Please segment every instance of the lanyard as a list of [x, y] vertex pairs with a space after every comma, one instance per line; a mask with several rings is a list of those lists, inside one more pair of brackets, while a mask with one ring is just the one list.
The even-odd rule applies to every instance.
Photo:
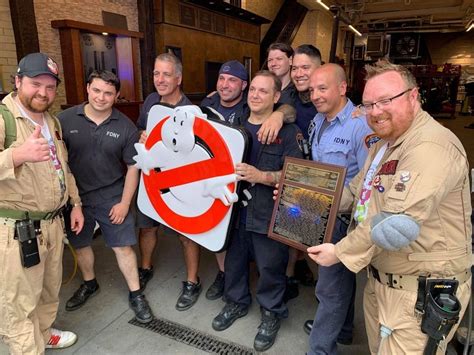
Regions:
[[380, 149], [373, 160], [368, 170], [364, 179], [363, 186], [357, 203], [356, 210], [354, 215], [354, 219], [359, 223], [363, 222], [367, 216], [368, 208], [371, 196], [374, 175], [377, 168], [382, 159], [382, 158], [388, 147], [388, 142], [380, 148]]

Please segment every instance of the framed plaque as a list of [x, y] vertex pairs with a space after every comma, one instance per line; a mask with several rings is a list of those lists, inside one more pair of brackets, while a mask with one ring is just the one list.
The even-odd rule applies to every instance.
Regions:
[[343, 189], [346, 172], [345, 167], [301, 159], [286, 157], [279, 184], [279, 193], [273, 211], [269, 232], [269, 237], [295, 248], [304, 251], [310, 246], [318, 245], [331, 240]]

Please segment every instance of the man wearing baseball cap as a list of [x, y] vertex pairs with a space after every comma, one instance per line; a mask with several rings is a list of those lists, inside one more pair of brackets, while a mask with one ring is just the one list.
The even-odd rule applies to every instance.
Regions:
[[13, 354], [41, 354], [48, 348], [63, 348], [73, 345], [78, 338], [74, 333], [51, 328], [56, 317], [59, 301], [59, 290], [62, 278], [63, 230], [62, 210], [68, 201], [72, 205], [71, 226], [76, 235], [81, 231], [84, 221], [80, 199], [74, 178], [67, 164], [67, 156], [58, 120], [47, 111], [54, 101], [59, 80], [57, 64], [44, 53], [31, 53], [20, 60], [15, 81], [15, 91], [4, 98], [0, 107], [0, 189], [2, 196], [0, 200], [0, 283], [1, 306], [0, 311], [0, 336]]

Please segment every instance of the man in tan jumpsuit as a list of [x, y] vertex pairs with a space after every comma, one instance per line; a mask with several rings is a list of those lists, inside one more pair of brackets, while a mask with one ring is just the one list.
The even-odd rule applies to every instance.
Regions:
[[[368, 73], [361, 108], [365, 111], [369, 125], [382, 139], [371, 148], [364, 167], [344, 192], [341, 209], [349, 208], [349, 203], [353, 205], [352, 231], [336, 245], [326, 244], [309, 248], [309, 256], [319, 264], [327, 266], [340, 262], [355, 273], [367, 267], [370, 271], [364, 295], [364, 309], [367, 333], [371, 353], [392, 354], [422, 354], [429, 338], [420, 329], [421, 317], [414, 312], [418, 288], [418, 275], [434, 278], [456, 279], [460, 282], [456, 294], [461, 304], [461, 319], [468, 304], [471, 291], [471, 211], [467, 156], [460, 142], [453, 133], [439, 124], [427, 113], [421, 109], [415, 77], [404, 67], [385, 62], [366, 67]], [[394, 217], [409, 226], [398, 239], [392, 231], [380, 239], [378, 223], [391, 223]], [[457, 327], [457, 323], [444, 341], [440, 342], [438, 353], [442, 353]], [[381, 342], [380, 330], [383, 325], [389, 331]]]
[[[59, 81], [57, 64], [43, 53], [34, 53], [26, 56], [20, 61], [15, 81], [16, 91], [8, 95], [2, 102], [13, 116], [16, 126], [16, 141], [5, 149], [5, 118], [0, 116], [0, 337], [8, 346], [11, 354], [43, 354], [46, 348], [61, 348], [73, 345], [77, 338], [74, 333], [51, 328], [56, 317], [59, 301], [59, 291], [62, 279], [62, 261], [64, 232], [61, 210], [69, 200], [72, 205], [71, 223], [77, 234], [82, 228], [84, 219], [82, 214], [81, 203], [74, 179], [69, 170], [67, 163], [67, 153], [59, 131], [59, 127], [47, 110], [53, 103]], [[27, 268], [22, 265], [20, 254], [20, 245], [15, 232], [15, 222], [29, 218], [33, 220], [40, 259], [39, 264]]]

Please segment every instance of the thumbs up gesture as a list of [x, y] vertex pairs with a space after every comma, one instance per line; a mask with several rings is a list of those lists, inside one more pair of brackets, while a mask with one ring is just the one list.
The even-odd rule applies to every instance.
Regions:
[[23, 144], [18, 147], [13, 149], [12, 154], [13, 161], [15, 168], [26, 162], [39, 162], [46, 161], [50, 159], [50, 155], [49, 146], [47, 140], [41, 136], [41, 127], [36, 125], [34, 132], [27, 138]]

